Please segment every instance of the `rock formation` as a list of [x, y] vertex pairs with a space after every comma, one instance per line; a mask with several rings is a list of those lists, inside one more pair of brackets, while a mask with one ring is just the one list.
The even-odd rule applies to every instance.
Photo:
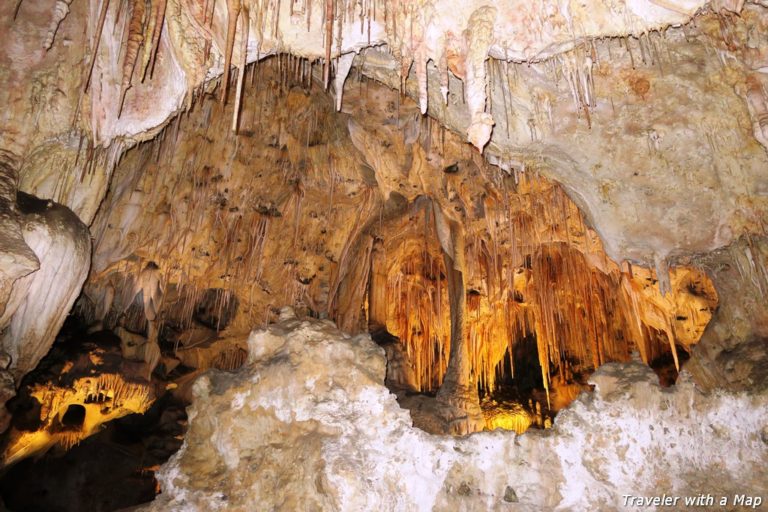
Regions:
[[3, 264], [0, 273], [0, 348], [3, 358], [0, 374], [2, 382], [0, 397], [0, 427], [4, 430], [9, 420], [3, 404], [15, 394], [15, 389], [24, 375], [34, 368], [50, 348], [68, 313], [78, 296], [89, 270], [91, 254], [90, 238], [86, 226], [67, 208], [53, 202], [40, 200], [22, 192], [16, 193], [15, 175], [11, 162], [2, 162], [0, 166], [0, 182], [2, 186], [0, 201], [0, 220], [3, 224], [2, 245]]
[[[213, 372], [198, 379], [185, 444], [158, 473], [163, 492], [146, 510], [247, 510], [255, 508], [345, 510], [617, 510], [626, 508], [623, 496], [697, 496], [702, 493], [730, 497], [747, 489], [759, 496], [768, 492], [762, 473], [768, 457], [764, 439], [768, 412], [767, 394], [724, 393], [705, 396], [687, 379], [672, 390], [661, 389], [653, 372], [638, 362], [605, 364], [591, 378], [595, 393], [584, 394], [558, 416], [551, 432], [529, 432], [520, 437], [498, 430], [462, 438], [435, 438], [413, 427], [409, 418], [383, 384], [386, 361], [382, 350], [365, 335], [348, 337], [326, 321], [296, 319], [289, 309], [282, 310], [279, 323], [249, 335], [249, 363], [240, 373]], [[701, 477], [717, 474], [716, 480]]]
[[[768, 2], [764, 0], [413, 0], [38, 0], [0, 2], [0, 107], [0, 421], [5, 465], [95, 436], [105, 421], [165, 404], [193, 400], [194, 421], [182, 453], [163, 470], [161, 507], [249, 508], [258, 495], [277, 508], [368, 508], [392, 502], [395, 508], [492, 509], [516, 502], [523, 509], [613, 508], [622, 494], [705, 492], [708, 480], [735, 494], [738, 481], [758, 495], [765, 484], [748, 474], [764, 462], [765, 394], [768, 384], [768, 235]], [[94, 353], [72, 367], [53, 361], [79, 342]], [[173, 437], [163, 444], [176, 448], [181, 425], [172, 422]], [[478, 433], [500, 427], [526, 434]], [[288, 482], [285, 494], [275, 495], [276, 482]], [[289, 473], [295, 460], [306, 460], [305, 468]], [[208, 486], [218, 482], [227, 493], [218, 496]], [[210, 477], [196, 483], [186, 477], [196, 472]], [[377, 475], [370, 482], [352, 480], [359, 474]], [[91, 348], [91, 335], [109, 340]]]

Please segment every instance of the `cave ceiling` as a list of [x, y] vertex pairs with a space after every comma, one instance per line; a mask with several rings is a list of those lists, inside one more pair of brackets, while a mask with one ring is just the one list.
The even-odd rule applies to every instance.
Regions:
[[[292, 1], [278, 2], [184, 0], [101, 2], [23, 0], [3, 3], [2, 24], [9, 36], [2, 46], [1, 97], [5, 119], [0, 145], [6, 155], [20, 162], [21, 189], [63, 201], [89, 223], [103, 197], [115, 162], [126, 147], [152, 137], [177, 113], [190, 107], [203, 89], [212, 89], [218, 76], [234, 83], [227, 101], [241, 103], [244, 84], [236, 70], [272, 54], [287, 53], [297, 58], [289, 64], [335, 89], [338, 109], [345, 109], [342, 89], [350, 67], [413, 96], [425, 112], [459, 134], [507, 173], [533, 168], [560, 182], [601, 236], [611, 257], [656, 264], [725, 246], [741, 234], [761, 229], [766, 190], [768, 111], [765, 89], [768, 62], [767, 19], [764, 2], [723, 1], [521, 2]], [[94, 153], [104, 155], [87, 186], [73, 186]]]

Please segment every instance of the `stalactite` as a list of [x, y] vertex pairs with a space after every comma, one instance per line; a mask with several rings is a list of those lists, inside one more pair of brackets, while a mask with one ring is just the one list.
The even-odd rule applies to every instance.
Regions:
[[17, 0], [17, 2], [16, 6], [14, 10], [14, 14], [13, 18], [14, 22], [16, 20], [22, 4], [23, 2], [23, 0]]
[[146, 5], [145, 0], [133, 0], [131, 6], [131, 13], [127, 28], [128, 35], [127, 39], [122, 67], [121, 92], [120, 101], [118, 109], [118, 117], [122, 111], [127, 92], [131, 85], [132, 79], [140, 48], [144, 40], [144, 29]]
[[423, 43], [419, 45], [419, 46], [416, 52], [415, 67], [416, 65], [416, 74], [418, 86], [418, 93], [420, 110], [423, 115], [427, 113], [428, 105], [428, 89], [427, 64], [426, 49]]
[[465, 66], [466, 70], [464, 97], [468, 106], [471, 120], [466, 139], [481, 152], [490, 138], [494, 123], [492, 117], [486, 111], [486, 62], [488, 49], [492, 41], [493, 33], [493, 25], [496, 18], [496, 8], [489, 6], [477, 9], [473, 12], [468, 23], [469, 40]]
[[88, 90], [93, 72], [94, 65], [96, 61], [105, 22], [107, 12], [110, 0], [102, 0], [99, 18], [97, 23], [96, 38], [92, 52], [90, 56], [90, 62], [88, 66], [88, 73], [84, 84], [83, 93], [84, 95]]
[[324, 43], [325, 55], [325, 59], [323, 65], [323, 74], [324, 86], [326, 90], [328, 89], [330, 78], [331, 57], [333, 37], [333, 29], [335, 14], [335, 0], [325, 0], [325, 12], [324, 23], [325, 39]]
[[233, 109], [232, 131], [237, 132], [238, 128], [238, 118], [242, 102], [243, 84], [246, 71], [248, 39], [250, 22], [249, 11], [246, 3], [242, 9], [242, 13], [243, 27], [241, 33], [242, 40], [240, 50], [240, 63], [238, 71], [238, 78], [236, 90], [236, 100]]
[[[53, 10], [53, 17], [47, 34], [42, 47], [47, 51], [52, 47], [55, 37], [60, 25], [69, 13], [72, 0], [56, 0]], [[16, 10], [17, 12], [21, 2], [19, 2]]]
[[241, 9], [241, 0], [227, 0], [227, 11], [228, 15], [227, 30], [225, 49], [225, 56], [224, 69], [222, 81], [221, 102], [225, 103], [227, 99], [230, 71], [237, 26], [237, 22]]
[[158, 18], [159, 14], [157, 10], [158, 5], [150, 0], [147, 15], [147, 19], [145, 25], [145, 34], [144, 36], [145, 42], [141, 47], [141, 55], [139, 69], [139, 74], [142, 84], [146, 77], [153, 50], [153, 45], [156, 31], [158, 33]]
[[153, 0], [155, 24], [152, 31], [151, 45], [149, 47], [148, 53], [150, 57], [148, 65], [145, 65], [144, 75], [146, 78], [147, 66], [151, 77], [153, 75], [158, 51], [159, 51], [160, 38], [163, 30], [167, 5], [167, 0]]
[[356, 55], [352, 52], [339, 56], [337, 63], [335, 78], [336, 100], [336, 110], [341, 112], [344, 85], [352, 65], [355, 56]]
[[[470, 291], [467, 297], [467, 320], [473, 326], [467, 337], [471, 367], [481, 391], [486, 394], [493, 392], [506, 371], [502, 360], [514, 352], [517, 341], [534, 334], [544, 389], [557, 391], [557, 406], [573, 398], [569, 385], [576, 367], [579, 372], [590, 371], [609, 361], [627, 361], [634, 346], [646, 362], [661, 354], [662, 348], [647, 336], [649, 328], [670, 332], [668, 340], [676, 336], [668, 320], [675, 314], [646, 304], [648, 294], [655, 291], [624, 293], [627, 275], [607, 260], [600, 246], [593, 243], [578, 210], [558, 186], [542, 190], [541, 180], [523, 173], [517, 189], [530, 191], [520, 196], [511, 195], [504, 182], [498, 185], [499, 193], [485, 199], [483, 210], [488, 222], [488, 232], [481, 237], [473, 235], [467, 243], [468, 280], [483, 283], [482, 292]], [[445, 376], [445, 362], [434, 355], [450, 352], [449, 319], [446, 313], [447, 295], [440, 279], [433, 281], [436, 252], [441, 245], [427, 229], [420, 240], [417, 253], [405, 248], [394, 251], [404, 262], [391, 271], [386, 301], [399, 304], [387, 329], [399, 337], [413, 363], [419, 391], [435, 391]], [[505, 243], [499, 246], [497, 225], [504, 228]], [[436, 233], [446, 232], [447, 227], [438, 225]]]

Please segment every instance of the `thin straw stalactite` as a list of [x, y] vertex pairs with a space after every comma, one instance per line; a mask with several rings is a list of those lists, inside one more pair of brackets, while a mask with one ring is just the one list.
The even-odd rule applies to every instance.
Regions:
[[245, 3], [242, 8], [242, 15], [243, 27], [241, 33], [240, 62], [238, 72], [238, 78], [236, 90], [236, 99], [233, 109], [232, 131], [237, 132], [238, 128], [238, 118], [241, 107], [242, 99], [244, 78], [246, 72], [248, 39], [249, 33], [250, 20], [248, 7]]

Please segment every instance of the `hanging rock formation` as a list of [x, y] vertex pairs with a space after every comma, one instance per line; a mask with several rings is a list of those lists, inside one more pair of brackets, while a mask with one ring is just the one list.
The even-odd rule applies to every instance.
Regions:
[[[759, 170], [768, 164], [763, 144], [766, 106], [765, 73], [768, 66], [764, 2], [644, 1], [620, 2], [561, 2], [556, 6], [512, 0], [498, 2], [332, 2], [313, 6], [313, 1], [262, 4], [166, 0], [148, 1], [141, 33], [129, 27], [136, 2], [93, 2], [71, 6], [49, 51], [40, 50], [50, 27], [39, 4], [23, 1], [15, 13], [13, 2], [3, 5], [3, 27], [18, 42], [15, 56], [22, 66], [5, 66], [3, 98], [21, 121], [1, 137], [0, 147], [20, 155], [54, 151], [70, 166], [81, 168], [54, 180], [44, 166], [22, 173], [23, 190], [61, 201], [89, 221], [103, 196], [117, 156], [127, 144], [154, 137], [176, 112], [193, 104], [194, 98], [233, 62], [238, 66], [284, 51], [296, 57], [290, 65], [306, 79], [320, 67], [329, 72], [337, 61], [337, 80], [344, 76], [353, 53], [361, 71], [418, 98], [420, 108], [469, 139], [504, 170], [546, 164], [548, 175], [563, 183], [605, 241], [610, 257], [645, 263], [714, 250], [755, 229], [764, 210], [765, 189], [759, 183]], [[125, 67], [125, 57], [140, 53], [153, 59], [149, 76], [144, 65]], [[84, 175], [83, 167], [90, 168], [87, 195], [72, 186], [72, 175]], [[54, 60], [84, 71], [59, 77], [48, 68]], [[123, 101], [125, 70], [139, 68]], [[640, 190], [647, 205], [641, 213], [630, 207]], [[85, 59], [79, 52], [85, 47], [98, 49]], [[684, 201], [672, 191], [690, 190]], [[689, 233], [683, 240], [674, 235], [679, 228]], [[246, 85], [238, 78], [237, 98]], [[337, 83], [337, 101], [344, 91]], [[90, 79], [101, 85], [89, 89]]]

